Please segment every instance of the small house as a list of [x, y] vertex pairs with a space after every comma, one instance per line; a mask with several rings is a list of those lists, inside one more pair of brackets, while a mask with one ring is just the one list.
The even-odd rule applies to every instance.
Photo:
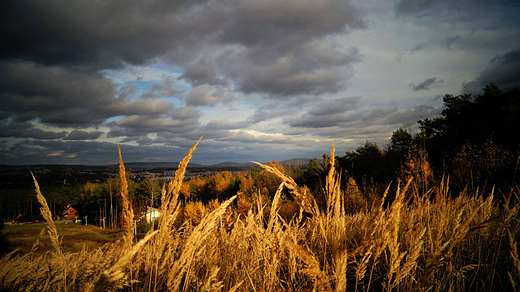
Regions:
[[78, 213], [73, 207], [69, 206], [62, 214], [64, 219], [74, 219], [79, 218], [79, 214]]

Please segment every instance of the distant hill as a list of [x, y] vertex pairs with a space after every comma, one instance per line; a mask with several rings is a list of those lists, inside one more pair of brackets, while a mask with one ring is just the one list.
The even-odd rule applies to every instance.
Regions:
[[310, 159], [306, 158], [296, 158], [292, 159], [281, 162], [280, 163], [284, 165], [297, 166], [307, 165], [309, 163]]
[[241, 168], [247, 168], [256, 166], [256, 164], [252, 163], [246, 163], [228, 162], [224, 162], [222, 163], [211, 165], [211, 167], [226, 168], [224, 167]]
[[[119, 164], [103, 165], [73, 165], [51, 164], [40, 164], [36, 165], [0, 165], [0, 169], [44, 169], [54, 170], [73, 169], [111, 169], [119, 167]], [[125, 164], [126, 169], [176, 169], [180, 162], [130, 162]], [[187, 168], [240, 168], [247, 169], [251, 167], [257, 167], [257, 165], [251, 162], [246, 163], [230, 162], [224, 162], [212, 165], [205, 165], [194, 163], [189, 163]], [[305, 165], [311, 160], [307, 158], [296, 158], [278, 162], [283, 165], [294, 166], [300, 166]], [[262, 162], [265, 164], [268, 162]]]

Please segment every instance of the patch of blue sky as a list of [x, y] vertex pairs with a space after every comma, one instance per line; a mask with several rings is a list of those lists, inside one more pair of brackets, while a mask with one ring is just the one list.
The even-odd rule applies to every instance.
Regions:
[[111, 117], [105, 120], [105, 124], [107, 124], [113, 122], [117, 122], [123, 119], [126, 116], [120, 115], [112, 117]]
[[182, 73], [182, 69], [178, 67], [171, 67], [158, 61], [146, 66], [137, 66], [128, 64], [125, 68], [116, 70], [103, 70], [102, 74], [111, 79], [116, 84], [116, 88], [119, 93], [123, 93], [127, 89], [129, 85], [133, 86], [135, 90], [131, 95], [128, 95], [129, 98], [140, 98], [144, 93], [151, 92], [150, 86], [163, 82], [169, 78], [175, 81], [174, 82], [173, 87], [186, 90], [192, 89], [190, 85], [182, 81], [178, 80], [178, 78]]
[[158, 60], [149, 66], [150, 67], [156, 68], [163, 71], [172, 73], [181, 74], [183, 73], [182, 68], [178, 67], [173, 67], [159, 60]]
[[244, 108], [235, 106], [231, 107], [228, 105], [218, 105], [213, 107], [208, 107], [199, 109], [201, 113], [200, 121], [202, 124], [206, 124], [212, 121], [216, 121], [223, 120], [233, 123], [234, 122], [238, 122], [243, 121], [249, 119], [247, 118], [255, 112]]
[[173, 97], [165, 97], [161, 98], [158, 98], [163, 101], [167, 101], [172, 102], [175, 106], [176, 108], [181, 107], [186, 105], [184, 101]]

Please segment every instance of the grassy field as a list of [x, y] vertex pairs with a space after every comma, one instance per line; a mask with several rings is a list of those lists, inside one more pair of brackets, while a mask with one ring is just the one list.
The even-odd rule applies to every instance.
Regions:
[[[141, 240], [134, 239], [133, 230], [126, 230], [121, 241], [106, 244], [101, 248], [70, 253], [59, 238], [68, 232], [80, 234], [97, 233], [97, 229], [86, 230], [73, 228], [69, 231], [51, 223], [46, 229], [53, 250], [42, 255], [31, 251], [25, 254], [9, 254], [0, 259], [0, 290], [15, 291], [316, 291], [519, 291], [520, 267], [517, 244], [520, 239], [520, 206], [518, 189], [511, 190], [504, 201], [495, 201], [493, 193], [484, 194], [463, 192], [455, 196], [450, 195], [448, 179], [443, 180], [424, 194], [419, 193], [412, 177], [398, 185], [395, 194], [383, 193], [381, 201], [365, 211], [347, 215], [344, 207], [345, 195], [341, 190], [334, 164], [334, 147], [331, 153], [331, 165], [324, 188], [326, 195], [326, 208], [318, 208], [313, 196], [306, 187], [302, 187], [273, 167], [262, 165], [265, 170], [279, 177], [282, 182], [271, 203], [265, 205], [260, 201], [241, 217], [226, 217], [226, 211], [237, 196], [212, 207], [196, 225], [190, 219], [180, 225], [175, 222], [185, 212], [178, 198], [185, 169], [196, 144], [181, 163], [174, 179], [162, 192], [161, 218], [157, 230], [152, 230]], [[284, 189], [290, 192], [293, 199], [299, 206], [299, 214], [290, 220], [285, 220], [279, 213]], [[123, 187], [124, 219], [129, 220], [134, 217], [128, 201], [128, 195]], [[36, 184], [38, 198], [42, 204], [42, 215], [50, 217], [50, 212]], [[126, 181], [124, 167], [121, 161], [120, 172], [123, 186]]]
[[[89, 251], [122, 238], [123, 232], [119, 230], [102, 229], [91, 225], [82, 225], [68, 221], [67, 223], [61, 222], [55, 225], [60, 238], [60, 244], [63, 251], [71, 253], [78, 252], [85, 248]], [[31, 252], [32, 247], [37, 240], [39, 240], [39, 244], [37, 248], [33, 253], [40, 254], [54, 250], [52, 243], [48, 234], [46, 233], [39, 239], [40, 231], [48, 227], [47, 223], [39, 224], [6, 224], [0, 231], [0, 235], [8, 242], [7, 251], [11, 251], [17, 249], [20, 253], [25, 254]]]

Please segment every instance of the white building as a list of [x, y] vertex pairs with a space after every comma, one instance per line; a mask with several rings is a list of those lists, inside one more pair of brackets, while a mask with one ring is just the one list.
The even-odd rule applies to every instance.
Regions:
[[147, 209], [146, 213], [144, 217], [145, 221], [150, 223], [151, 222], [157, 219], [160, 215], [159, 209], [155, 208], [153, 208], [147, 207]]

